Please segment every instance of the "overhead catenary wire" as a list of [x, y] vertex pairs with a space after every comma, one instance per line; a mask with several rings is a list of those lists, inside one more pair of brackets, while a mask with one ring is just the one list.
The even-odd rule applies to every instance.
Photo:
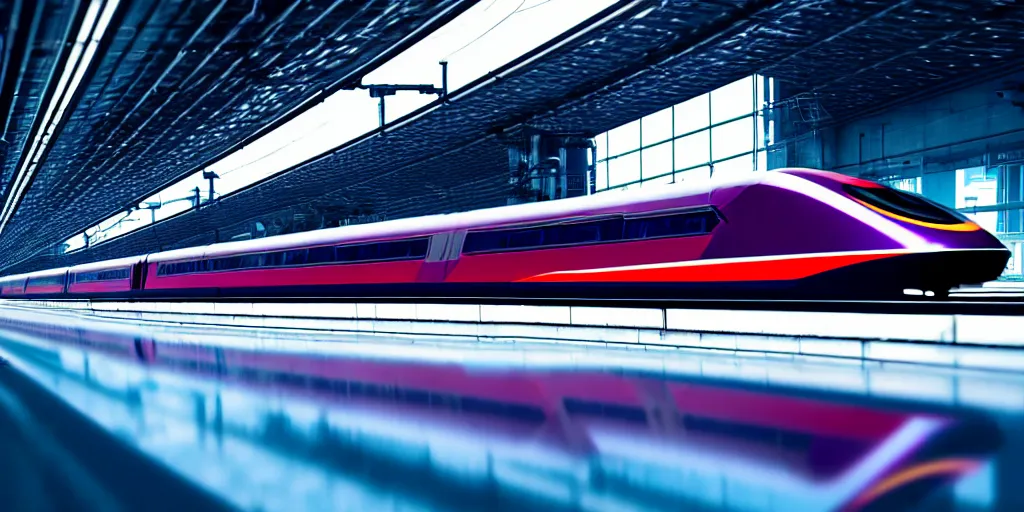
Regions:
[[526, 0], [521, 0], [518, 6], [511, 12], [481, 34], [461, 47], [450, 53], [441, 59], [442, 60], [446, 61], [456, 54], [474, 44], [491, 32], [497, 28], [514, 15], [519, 12], [522, 7], [526, 2]]

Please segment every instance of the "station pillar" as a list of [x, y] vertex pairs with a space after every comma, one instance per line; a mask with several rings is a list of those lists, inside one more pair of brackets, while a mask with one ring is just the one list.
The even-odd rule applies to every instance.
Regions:
[[544, 201], [592, 194], [595, 188], [594, 165], [596, 146], [592, 138], [582, 134], [554, 133], [531, 129], [525, 131], [519, 141], [509, 146], [510, 182], [512, 190], [508, 200], [509, 204]]

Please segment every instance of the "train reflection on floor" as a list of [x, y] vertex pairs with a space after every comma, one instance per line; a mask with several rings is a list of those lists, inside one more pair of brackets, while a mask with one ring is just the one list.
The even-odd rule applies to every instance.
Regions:
[[[253, 349], [253, 332], [205, 334], [122, 324], [85, 325], [27, 316], [0, 318], [0, 355], [95, 422], [238, 508], [271, 510], [526, 510], [891, 510], [977, 510], [1013, 508], [1022, 495], [998, 471], [1012, 448], [1019, 443], [1005, 421], [1020, 422], [1012, 412], [997, 417], [985, 412], [872, 399], [822, 391], [802, 391], [651, 371], [626, 371], [616, 367], [580, 369], [564, 364], [532, 364], [548, 351], [570, 362], [572, 351], [510, 344], [447, 347], [434, 353], [463, 353], [463, 357], [411, 357], [410, 344], [325, 342], [316, 355], [280, 340]], [[639, 355], [653, 359], [719, 357], [666, 351]], [[308, 345], [312, 335], [295, 336]]]

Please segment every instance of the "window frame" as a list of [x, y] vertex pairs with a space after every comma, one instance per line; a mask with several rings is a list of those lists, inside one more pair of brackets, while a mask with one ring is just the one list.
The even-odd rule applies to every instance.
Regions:
[[[58, 286], [65, 287], [67, 283], [66, 280], [66, 275], [62, 274], [61, 275], [36, 277], [27, 279], [25, 288], [43, 286]], [[59, 280], [61, 281], [59, 283], [51, 282], [49, 281]], [[38, 281], [44, 281], [41, 283]]]
[[[619, 239], [588, 242], [543, 245], [517, 248], [505, 248], [482, 250], [467, 252], [465, 240], [460, 255], [471, 256], [539, 250], [558, 249], [571, 247], [590, 246], [671, 238], [684, 238], [709, 235], [725, 219], [717, 209], [712, 206], [699, 206], [697, 207], [683, 207], [647, 212], [633, 212], [617, 214], [605, 214], [593, 217], [576, 217], [568, 221], [546, 222], [533, 222], [503, 226], [497, 228], [472, 230], [468, 231], [466, 235], [466, 241], [473, 233], [498, 233], [535, 228], [541, 228], [590, 223], [595, 224], [609, 220], [622, 220], [622, 235]], [[653, 237], [633, 238], [625, 238], [626, 221], [633, 220], [650, 219], [685, 214], [699, 214], [710, 213], [719, 221], [704, 232], [687, 235], [665, 235]]]
[[[114, 281], [127, 280], [131, 277], [131, 267], [120, 267], [122, 268], [108, 269], [88, 272], [74, 273], [73, 284], [77, 284]], [[99, 277], [106, 272], [124, 272], [124, 276], [112, 277]], [[86, 276], [96, 276], [96, 278], [90, 279], [81, 279]]]
[[[307, 268], [327, 266], [349, 265], [406, 261], [425, 260], [431, 241], [432, 235], [426, 235], [409, 238], [369, 241], [347, 244], [314, 246], [280, 250], [238, 254], [215, 257], [162, 262], [157, 263], [157, 278], [166, 277], [201, 274], [246, 271], [265, 269]], [[418, 242], [425, 242], [425, 250], [422, 255], [387, 258], [380, 258], [360, 260], [347, 260], [343, 261], [338, 259], [338, 250], [344, 248], [356, 248], [375, 245], [394, 243], [405, 243], [414, 244]], [[304, 263], [284, 265], [269, 265], [265, 264], [267, 256], [281, 254], [281, 261], [285, 260], [285, 254], [299, 251], [305, 251]], [[227, 269], [215, 269], [216, 261], [235, 259], [258, 258], [259, 264], [250, 266], [243, 265]], [[313, 263], [308, 263], [309, 251], [315, 249], [331, 249], [332, 259], [328, 261]], [[163, 270], [173, 265], [185, 263], [194, 263], [202, 265], [206, 268], [184, 272], [168, 272]]]

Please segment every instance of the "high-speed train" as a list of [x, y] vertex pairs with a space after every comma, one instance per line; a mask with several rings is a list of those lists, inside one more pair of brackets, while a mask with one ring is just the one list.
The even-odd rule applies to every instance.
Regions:
[[953, 287], [996, 279], [1004, 269], [1011, 253], [992, 235], [958, 213], [925, 198], [862, 179], [820, 170], [786, 169], [701, 185], [682, 184], [635, 192], [611, 192], [584, 197], [382, 222], [190, 248], [0, 278], [0, 295], [7, 297], [185, 297], [189, 296], [260, 297], [284, 296], [405, 297], [604, 297], [665, 298], [724, 293], [795, 295], [889, 295], [908, 289], [932, 291], [940, 296]]

